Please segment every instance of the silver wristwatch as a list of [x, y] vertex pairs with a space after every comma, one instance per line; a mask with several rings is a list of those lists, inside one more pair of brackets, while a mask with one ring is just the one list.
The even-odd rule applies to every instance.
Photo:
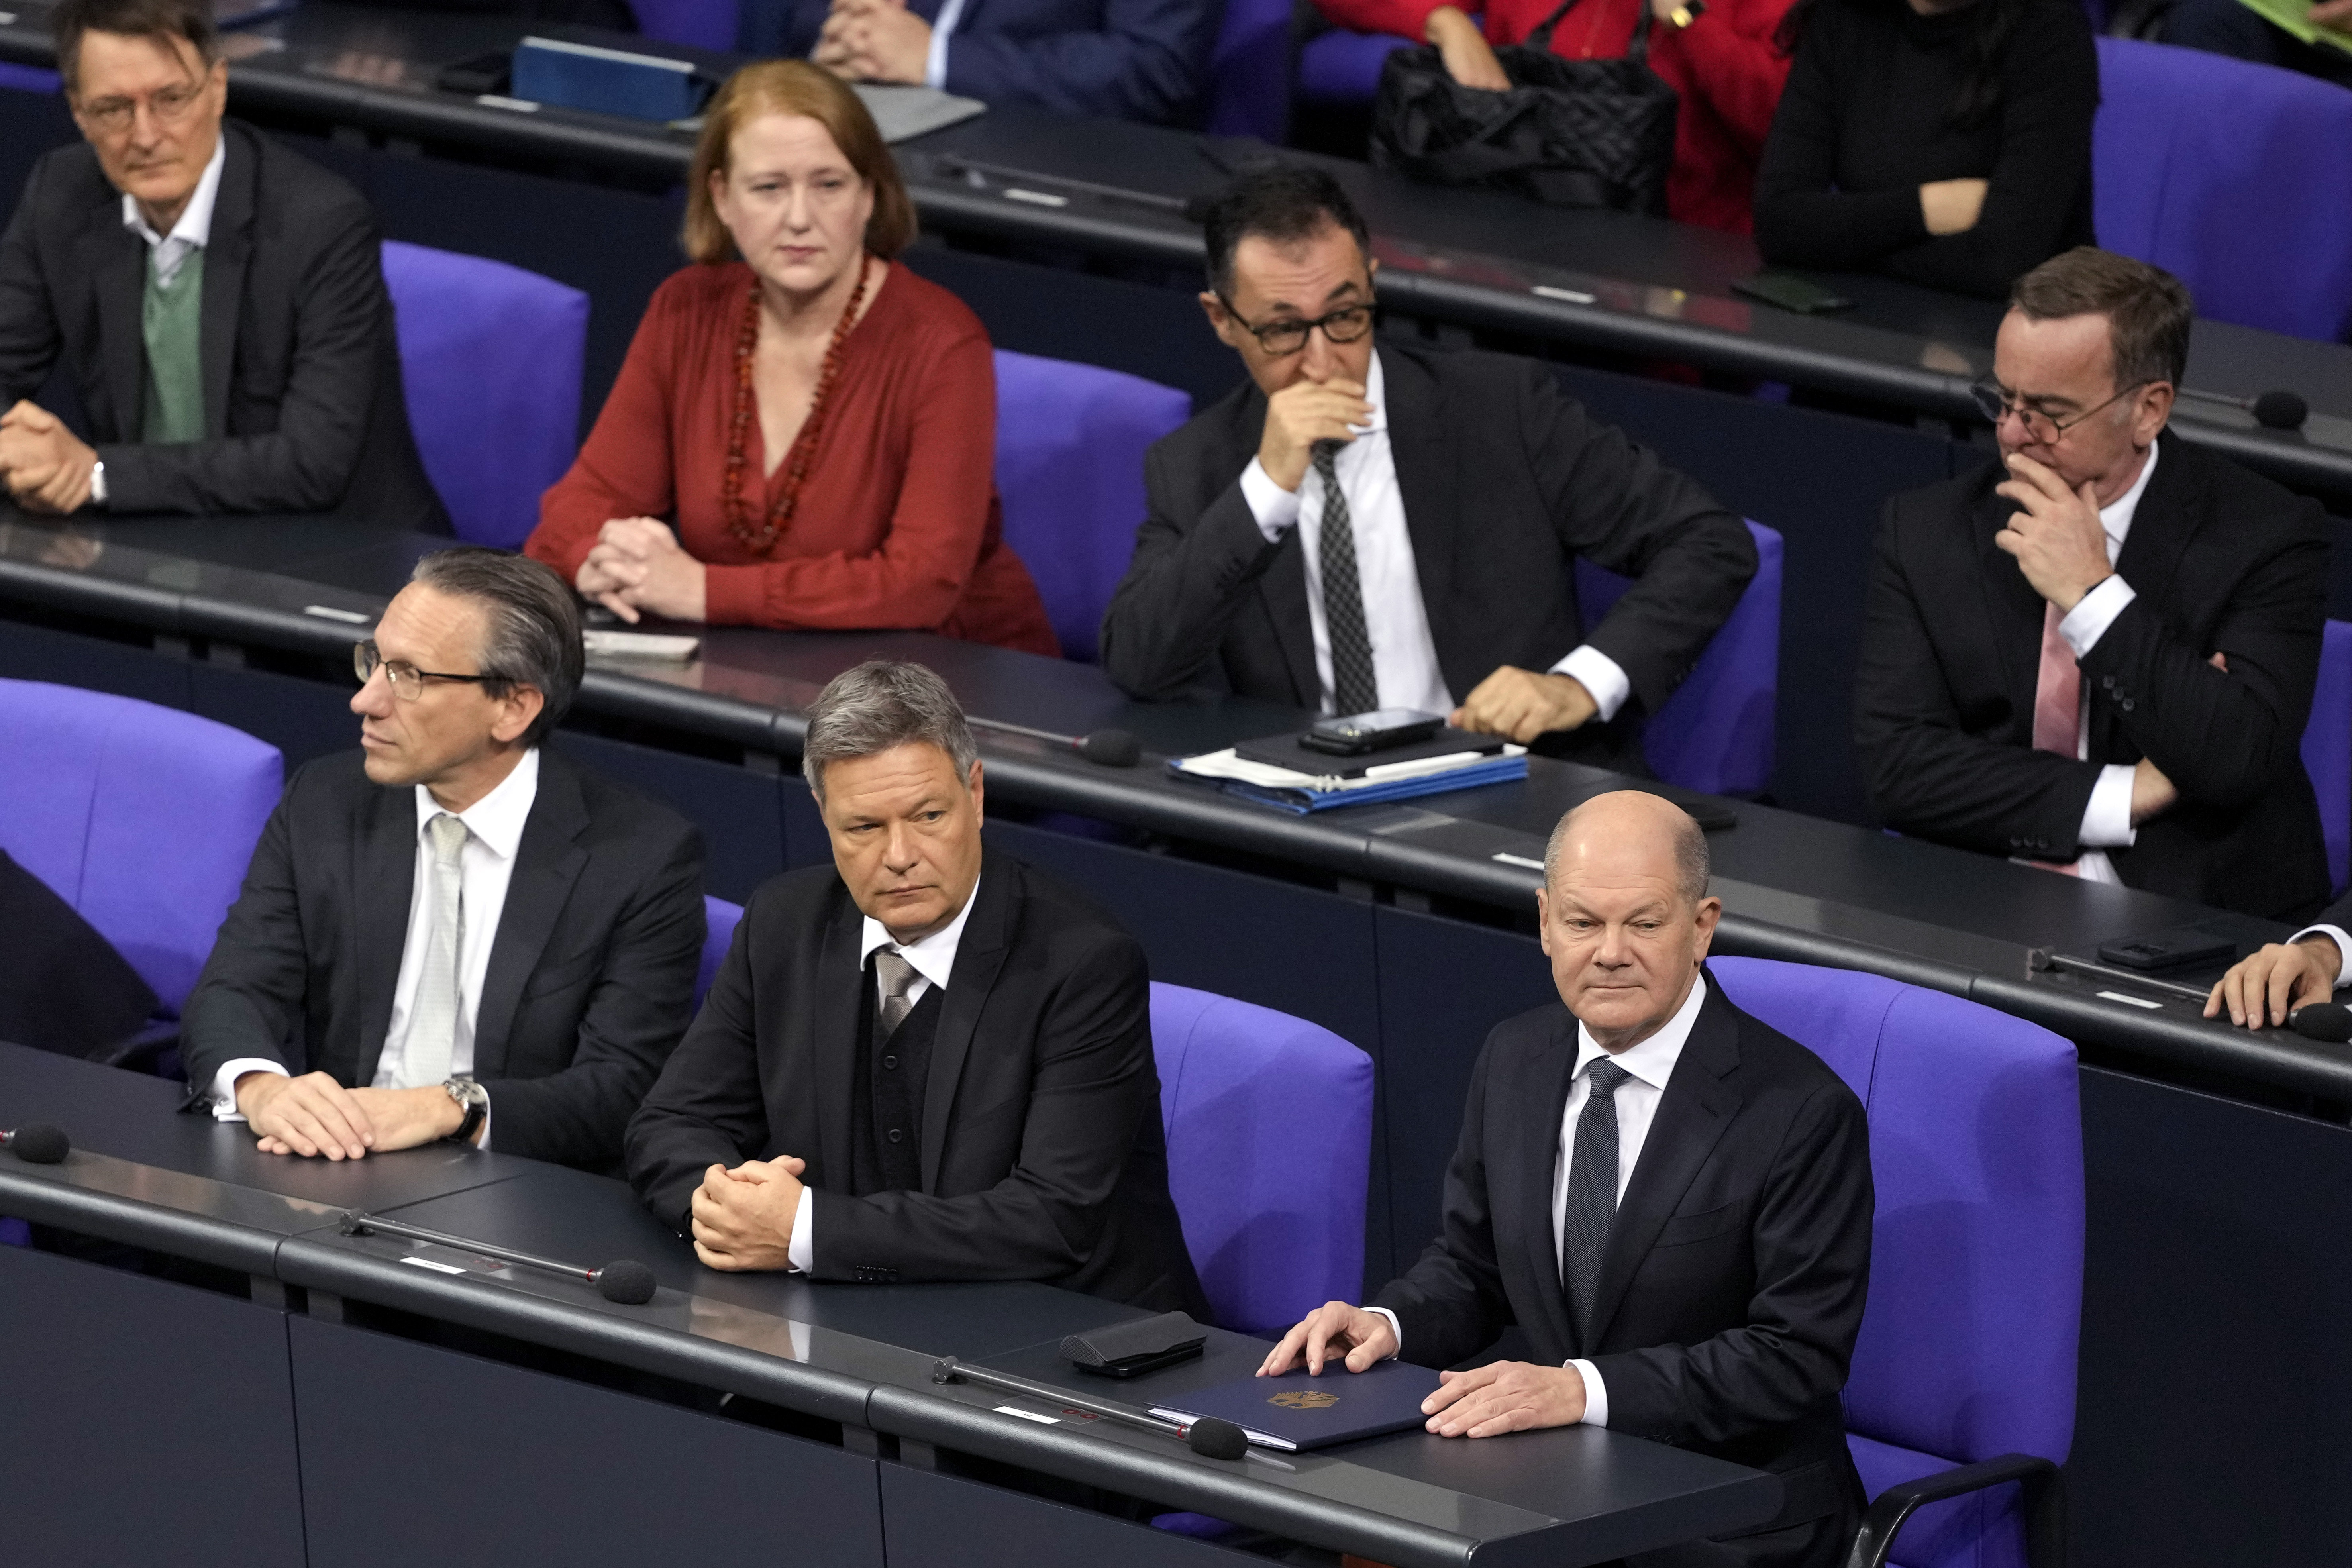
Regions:
[[443, 1089], [463, 1110], [463, 1119], [458, 1129], [449, 1135], [449, 1140], [468, 1143], [474, 1142], [488, 1115], [489, 1099], [487, 1089], [469, 1077], [454, 1076], [444, 1081]]

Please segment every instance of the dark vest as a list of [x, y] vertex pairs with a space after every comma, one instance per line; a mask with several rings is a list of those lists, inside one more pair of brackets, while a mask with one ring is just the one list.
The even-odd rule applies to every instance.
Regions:
[[943, 988], [929, 984], [891, 1036], [877, 1039], [877, 998], [874, 968], [870, 961], [862, 972], [856, 1070], [853, 1079], [853, 1195], [862, 1198], [882, 1192], [921, 1189], [922, 1119], [931, 1047], [942, 1005]]

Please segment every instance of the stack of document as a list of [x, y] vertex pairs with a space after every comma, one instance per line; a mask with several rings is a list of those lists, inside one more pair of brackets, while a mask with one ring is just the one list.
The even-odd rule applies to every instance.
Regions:
[[[1244, 759], [1234, 748], [1169, 762], [1170, 770], [1184, 776], [1217, 782], [1229, 793], [1298, 815], [1342, 805], [1380, 803], [1526, 777], [1526, 747], [1507, 744], [1495, 752], [1464, 752], [1365, 766], [1354, 776], [1312, 773]], [[1335, 756], [1333, 768], [1360, 766]]]

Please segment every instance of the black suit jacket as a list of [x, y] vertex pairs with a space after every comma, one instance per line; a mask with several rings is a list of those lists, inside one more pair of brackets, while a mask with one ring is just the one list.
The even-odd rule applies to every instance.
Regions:
[[[1549, 746], [1600, 763], [1637, 764], [1640, 715], [1656, 710], [1684, 679], [1757, 569], [1748, 531], [1695, 484], [1568, 399], [1541, 363], [1477, 353], [1437, 353], [1386, 341], [1380, 346], [1391, 445], [1433, 642], [1448, 688], [1458, 701], [1501, 665], [1544, 670], [1587, 640], [1626, 671], [1633, 696], [1611, 725], [1590, 725]], [[1259, 448], [1267, 402], [1247, 383], [1150, 449], [1146, 467], [1149, 514], [1101, 629], [1101, 665], [1113, 680], [1135, 696], [1158, 700], [1202, 685], [1312, 710], [1320, 700], [1298, 530], [1269, 545], [1250, 511], [1239, 480]], [[1574, 591], [1573, 561], [1579, 554], [1638, 581], [1595, 628], [1583, 626]]]
[[415, 451], [404, 406], [392, 306], [382, 278], [379, 237], [366, 201], [347, 183], [238, 122], [223, 123], [226, 153], [204, 262], [201, 340], [206, 440], [172, 447], [142, 445], [147, 372], [141, 319], [148, 247], [121, 223], [121, 199], [85, 142], [57, 149], [37, 163], [0, 245], [0, 405], [34, 397], [61, 356], [106, 474], [109, 509], [124, 513], [245, 511], [342, 512], [445, 534], [450, 525]]
[[[1855, 738], [1875, 810], [1898, 831], [1999, 855], [2065, 861], [2078, 855], [2081, 821], [2103, 765], [2150, 759], [2179, 789], [2179, 803], [2140, 826], [2134, 846], [2107, 851], [2121, 879], [2136, 888], [2272, 918], [2292, 919], [2316, 908], [2330, 891], [2315, 795], [2299, 757], [2321, 650], [2329, 555], [2319, 506], [2190, 443], [2166, 435], [2116, 567], [2137, 596], [2081, 661], [2090, 706], [2088, 762], [2032, 750], [2032, 721], [2045, 604], [1993, 538], [2017, 508], [1996, 492], [2000, 466], [1890, 500], [1878, 539], [1857, 676]], [[2227, 674], [2206, 663], [2216, 650], [2227, 655]]]
[[[543, 750], [537, 793], [520, 843], [476, 1015], [474, 1075], [492, 1094], [492, 1144], [498, 1151], [601, 1170], [617, 1165], [623, 1129], [688, 1023], [705, 931], [700, 833], [654, 801]], [[389, 1024], [411, 906], [418, 829], [414, 789], [381, 787], [366, 779], [358, 752], [325, 757], [297, 771], [263, 832], [246, 880], [184, 1014], [182, 1050], [191, 1084], [205, 1089], [226, 1062], [248, 1056], [276, 1058], [296, 1074], [319, 1069], [354, 1088], [373, 1081]]]
[[1144, 957], [1133, 940], [1080, 896], [1008, 857], [988, 854], [934, 1034], [922, 1112], [920, 1190], [852, 1196], [854, 1071], [866, 973], [859, 956], [862, 914], [830, 866], [772, 878], [753, 896], [700, 1015], [627, 1130], [627, 1174], [642, 1199], [662, 1220], [686, 1230], [692, 1195], [709, 1166], [793, 1155], [805, 1159], [815, 1279], [872, 1282], [1034, 1279], [1150, 1308], [1207, 1311], [1169, 1193]]
[[1874, 1198], [1864, 1109], [1819, 1058], [1732, 1005], [1708, 976], [1708, 994], [1663, 1096], [1611, 1233], [1590, 1342], [1579, 1342], [1564, 1293], [1550, 1205], [1563, 1115], [1578, 1054], [1577, 1022], [1563, 1005], [1546, 1005], [1496, 1026], [1474, 1069], [1460, 1142], [1447, 1174], [1442, 1233], [1413, 1268], [1375, 1299], [1398, 1315], [1405, 1359], [1438, 1368], [1475, 1356], [1516, 1322], [1540, 1363], [1592, 1360], [1607, 1389], [1610, 1427], [1779, 1472], [1789, 1489], [1782, 1514], [1759, 1533], [1735, 1539], [1732, 1562], [1833, 1565], [1853, 1536], [1862, 1497], [1845, 1445], [1841, 1397], [1867, 1291]]

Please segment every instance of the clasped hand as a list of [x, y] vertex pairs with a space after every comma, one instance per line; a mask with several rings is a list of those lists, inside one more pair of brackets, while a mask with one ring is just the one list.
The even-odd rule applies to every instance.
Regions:
[[926, 81], [933, 27], [905, 6], [904, 0], [834, 0], [811, 59], [845, 79], [914, 84]]
[[[1441, 1372], [1441, 1386], [1423, 1402], [1426, 1430], [1437, 1436], [1483, 1437], [1513, 1431], [1576, 1424], [1584, 1416], [1587, 1397], [1581, 1375], [1576, 1369], [1505, 1361], [1462, 1372]], [[1348, 1372], [1360, 1373], [1395, 1354], [1399, 1345], [1388, 1317], [1336, 1300], [1317, 1310], [1291, 1330], [1261, 1363], [1257, 1376], [1280, 1375], [1303, 1359], [1309, 1375], [1318, 1375], [1336, 1354]]]
[[781, 1270], [790, 1267], [789, 1247], [799, 1203], [803, 1202], [805, 1161], [790, 1156], [772, 1161], [748, 1161], [731, 1169], [717, 1163], [710, 1165], [691, 1203], [693, 1241], [698, 1257], [709, 1267], [727, 1270]]
[[707, 620], [707, 577], [704, 564], [687, 553], [669, 527], [656, 518], [636, 517], [607, 521], [575, 576], [575, 586], [583, 595], [603, 605], [631, 624], [638, 622], [642, 612], [678, 620]]
[[29, 401], [20, 400], [0, 416], [0, 476], [16, 502], [29, 510], [63, 514], [74, 511], [89, 501], [97, 458], [94, 449], [76, 437], [58, 417]]
[[463, 1123], [463, 1109], [437, 1084], [405, 1089], [347, 1089], [323, 1071], [289, 1078], [268, 1071], [241, 1074], [234, 1089], [237, 1106], [257, 1136], [260, 1152], [343, 1160], [414, 1147], [450, 1136]]

